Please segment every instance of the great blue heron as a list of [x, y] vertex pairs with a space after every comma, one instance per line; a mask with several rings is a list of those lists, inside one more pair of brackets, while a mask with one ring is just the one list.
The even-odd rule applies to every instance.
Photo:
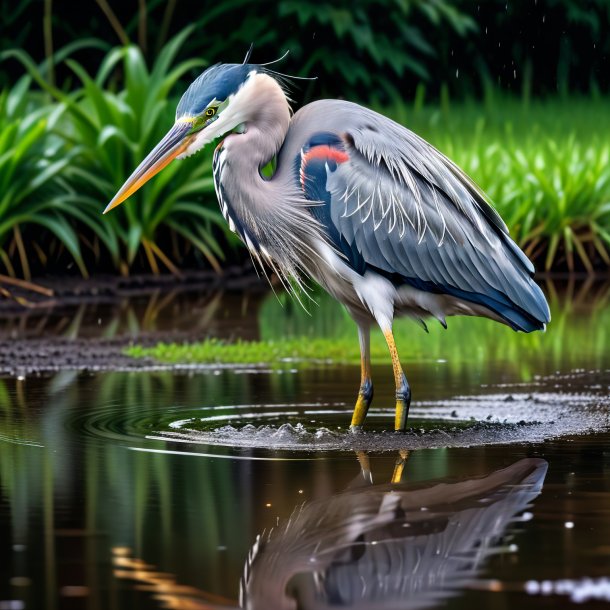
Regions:
[[[405, 430], [412, 393], [400, 363], [392, 331], [395, 315], [407, 315], [422, 321], [432, 315], [444, 326], [448, 315], [481, 315], [525, 332], [543, 329], [551, 317], [545, 297], [533, 280], [534, 266], [509, 236], [508, 229], [477, 185], [456, 165], [416, 134], [378, 113], [348, 101], [322, 100], [310, 103], [292, 115], [285, 89], [285, 78], [265, 65], [251, 64], [248, 57], [243, 64], [218, 64], [207, 69], [190, 85], [178, 104], [175, 124], [127, 180], [105, 210], [115, 208], [174, 159], [192, 155], [217, 138], [223, 138], [215, 150], [213, 162], [214, 180], [222, 214], [259, 264], [269, 266], [289, 288], [303, 276], [312, 277], [345, 306], [358, 325], [361, 354], [361, 381], [350, 429], [361, 429], [373, 396], [369, 348], [370, 326], [376, 322], [385, 336], [392, 360], [396, 389], [395, 430]], [[277, 163], [274, 175], [267, 179], [260, 170], [276, 157]]]

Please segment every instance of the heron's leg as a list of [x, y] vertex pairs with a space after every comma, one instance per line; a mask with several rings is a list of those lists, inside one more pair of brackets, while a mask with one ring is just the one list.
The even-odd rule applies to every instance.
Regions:
[[404, 431], [406, 428], [409, 408], [411, 400], [411, 390], [399, 360], [398, 354], [391, 327], [383, 330], [392, 360], [396, 389], [395, 431]]
[[397, 459], [395, 463], [394, 470], [392, 475], [391, 482], [396, 484], [401, 482], [402, 477], [404, 468], [409, 455], [409, 450], [399, 450], [399, 454]]
[[353, 433], [361, 430], [373, 397], [373, 387], [370, 368], [370, 325], [359, 324], [358, 327], [361, 357], [361, 381], [357, 399], [352, 418], [350, 428]]

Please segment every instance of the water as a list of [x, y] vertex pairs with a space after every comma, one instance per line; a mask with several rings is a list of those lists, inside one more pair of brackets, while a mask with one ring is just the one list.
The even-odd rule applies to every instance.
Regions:
[[262, 295], [159, 295], [31, 313], [28, 318], [3, 319], [0, 341], [21, 339], [23, 363], [29, 348], [70, 350], [76, 370], [53, 371], [53, 356], [41, 370], [26, 369], [5, 375], [0, 386], [0, 609], [9, 608], [267, 608], [530, 608], [605, 605], [610, 598], [610, 460], [607, 286], [588, 287], [583, 298], [583, 287], [558, 287], [553, 303], [554, 322], [546, 336], [526, 337], [471, 320], [455, 321], [446, 334], [425, 335], [413, 327], [413, 343], [402, 351], [414, 392], [412, 428], [405, 436], [386, 432], [392, 416], [392, 376], [387, 364], [375, 365], [376, 398], [366, 434], [353, 437], [345, 432], [358, 380], [358, 366], [287, 363], [281, 366], [208, 367], [188, 370], [94, 372], [83, 363], [101, 335], [112, 350], [137, 335], [146, 343], [162, 338], [217, 336], [270, 337], [274, 334], [342, 332], [344, 321], [326, 301], [310, 319]]

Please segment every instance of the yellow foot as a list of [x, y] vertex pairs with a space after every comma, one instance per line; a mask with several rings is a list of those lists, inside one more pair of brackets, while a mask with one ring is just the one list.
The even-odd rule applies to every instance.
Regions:
[[409, 408], [409, 403], [402, 399], [398, 399], [396, 402], [395, 413], [395, 431], [405, 432], [406, 428]]
[[357, 401], [354, 410], [350, 426], [350, 432], [360, 432], [367, 415], [368, 410], [372, 399], [372, 385], [366, 388], [365, 392], [361, 389], [358, 395]]

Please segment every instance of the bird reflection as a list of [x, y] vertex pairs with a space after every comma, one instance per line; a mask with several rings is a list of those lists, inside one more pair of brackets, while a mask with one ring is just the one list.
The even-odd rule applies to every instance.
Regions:
[[374, 485], [367, 455], [358, 454], [361, 472], [353, 483], [343, 492], [324, 499], [308, 502], [296, 508], [290, 517], [272, 530], [258, 537], [247, 560], [240, 592], [240, 606], [253, 610], [273, 608], [279, 610], [348, 608], [373, 610], [408, 609], [412, 610], [433, 607], [474, 581], [489, 555], [501, 549], [508, 529], [541, 491], [548, 464], [541, 459], [524, 459], [486, 476], [452, 483], [429, 481], [415, 486], [400, 483], [408, 454], [400, 452], [390, 484]]
[[[279, 522], [277, 527], [258, 537], [247, 558], [240, 588], [239, 608], [251, 610], [330, 610], [338, 607], [362, 610], [416, 610], [435, 607], [444, 600], [475, 584], [488, 556], [505, 548], [510, 528], [541, 491], [548, 463], [539, 459], [524, 459], [488, 475], [455, 482], [429, 481], [412, 484], [402, 482], [408, 458], [408, 451], [399, 451], [390, 483], [374, 485], [368, 454], [357, 452], [361, 471], [345, 491], [323, 499], [306, 502], [296, 508], [288, 519]], [[128, 549], [116, 548], [114, 554], [115, 577], [135, 581], [137, 589], [149, 591], [163, 607], [178, 610], [225, 610], [237, 608], [231, 601], [192, 587], [181, 585], [172, 574], [160, 572], [142, 560], [132, 557]]]

